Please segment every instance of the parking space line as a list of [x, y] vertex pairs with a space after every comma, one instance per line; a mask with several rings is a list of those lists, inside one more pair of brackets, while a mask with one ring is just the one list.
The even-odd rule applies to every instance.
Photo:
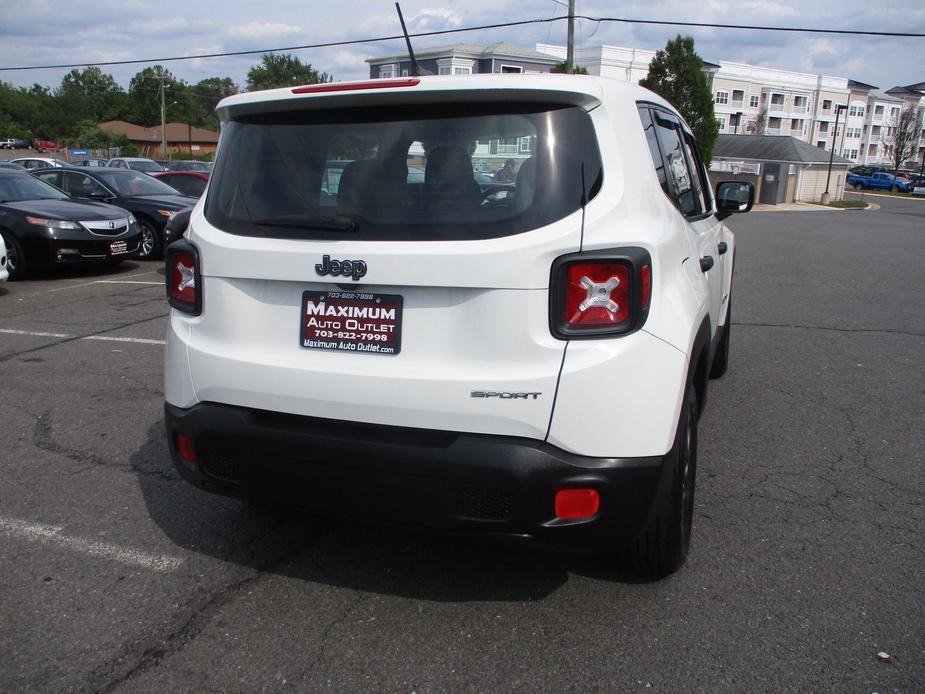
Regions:
[[157, 282], [143, 281], [121, 280], [101, 280], [96, 283], [105, 284], [122, 284], [143, 285], [147, 285], [164, 286], [165, 283], [163, 281]]
[[83, 340], [108, 341], [117, 342], [125, 342], [141, 344], [166, 345], [166, 340], [124, 337], [106, 336], [85, 336], [78, 339]]
[[[25, 298], [31, 296], [41, 295], [47, 293], [53, 293], [73, 289], [91, 286], [103, 283], [129, 283], [131, 280], [92, 280], [94, 281], [85, 282], [36, 291], [23, 294], [21, 298]], [[160, 273], [157, 270], [134, 274], [128, 276], [135, 278]], [[152, 284], [162, 285], [164, 281], [153, 283]]]
[[18, 335], [40, 337], [70, 338], [75, 337], [71, 335], [46, 332], [37, 332], [20, 330], [6, 329], [0, 329], [0, 333]]
[[166, 345], [166, 340], [114, 336], [92, 335], [83, 337], [74, 335], [44, 332], [7, 329], [0, 329], [0, 333], [36, 337], [51, 337], [63, 339], [97, 341], [123, 342], [130, 343], [158, 345]]
[[111, 560], [124, 564], [152, 570], [161, 573], [172, 573], [184, 563], [183, 559], [153, 554], [140, 550], [96, 540], [62, 534], [62, 527], [0, 517], [0, 532], [30, 541], [56, 545], [63, 548], [91, 556]]

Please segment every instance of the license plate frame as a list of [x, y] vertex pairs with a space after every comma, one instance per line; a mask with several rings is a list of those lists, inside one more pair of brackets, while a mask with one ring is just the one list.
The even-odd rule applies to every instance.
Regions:
[[305, 290], [302, 294], [299, 328], [299, 345], [304, 349], [344, 352], [360, 352], [372, 354], [397, 355], [401, 350], [401, 336], [403, 301], [402, 295], [346, 291], [317, 291]]

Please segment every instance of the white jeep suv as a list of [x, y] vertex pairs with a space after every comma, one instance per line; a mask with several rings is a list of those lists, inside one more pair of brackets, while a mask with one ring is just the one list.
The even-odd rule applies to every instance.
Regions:
[[[165, 372], [166, 424], [173, 461], [183, 478], [211, 492], [465, 533], [531, 542], [578, 552], [625, 551], [642, 573], [658, 577], [678, 569], [687, 555], [693, 507], [697, 423], [710, 377], [724, 373], [729, 357], [730, 290], [735, 239], [720, 219], [750, 209], [755, 194], [749, 183], [721, 182], [714, 198], [691, 131], [668, 103], [643, 88], [586, 76], [483, 76], [393, 79], [278, 89], [228, 97], [217, 108], [224, 128], [208, 191], [192, 213], [187, 235], [166, 250], [167, 292], [171, 307]], [[475, 171], [494, 171], [511, 158], [516, 172], [513, 182], [477, 181]]]

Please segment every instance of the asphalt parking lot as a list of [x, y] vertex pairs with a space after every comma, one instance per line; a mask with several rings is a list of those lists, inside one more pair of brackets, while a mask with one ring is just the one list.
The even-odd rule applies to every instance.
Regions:
[[640, 583], [603, 558], [579, 558], [468, 542], [361, 523], [315, 518], [206, 495], [181, 481], [169, 463], [163, 431], [162, 359], [167, 310], [159, 264], [127, 262], [116, 271], [54, 273], [0, 289], [0, 691], [18, 692], [334, 690], [339, 691], [789, 691], [912, 692], [925, 690], [925, 379], [925, 201], [882, 198], [879, 211], [757, 212], [730, 220], [738, 242], [730, 373], [712, 385], [701, 424], [699, 472], [692, 557], [679, 573], [661, 582]]

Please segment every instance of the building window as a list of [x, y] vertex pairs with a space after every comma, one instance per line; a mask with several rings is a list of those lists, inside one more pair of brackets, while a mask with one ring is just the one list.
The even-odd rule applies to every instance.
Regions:
[[725, 132], [726, 128], [726, 119], [724, 118], [716, 118], [715, 121], [716, 119], [717, 126], [720, 132]]
[[819, 125], [819, 132], [822, 133], [827, 133], [829, 124], [828, 122], [821, 122]]
[[523, 67], [521, 66], [504, 65], [500, 65], [500, 73], [523, 73]]
[[381, 65], [379, 72], [379, 77], [383, 79], [394, 78], [397, 74], [397, 65], [393, 64], [389, 65]]
[[759, 104], [759, 99], [758, 95], [752, 95], [750, 96], [750, 100], [749, 107], [752, 108], [758, 108]]
[[474, 60], [469, 60], [457, 58], [444, 58], [437, 60], [438, 70], [438, 75], [466, 75], [473, 73]]
[[832, 100], [823, 100], [822, 105], [822, 110], [825, 111], [831, 111], [832, 109]]
[[715, 103], [720, 104], [724, 104], [724, 105], [729, 103], [729, 92], [721, 90], [716, 92]]
[[851, 105], [849, 109], [849, 116], [856, 117], [863, 117], [865, 112], [864, 106]]
[[735, 104], [739, 105], [743, 102], [744, 98], [744, 90], [733, 90], [732, 95], [732, 100]]
[[884, 112], [884, 107], [882, 106], [876, 106], [874, 112], [874, 116], [877, 117], [882, 117]]

